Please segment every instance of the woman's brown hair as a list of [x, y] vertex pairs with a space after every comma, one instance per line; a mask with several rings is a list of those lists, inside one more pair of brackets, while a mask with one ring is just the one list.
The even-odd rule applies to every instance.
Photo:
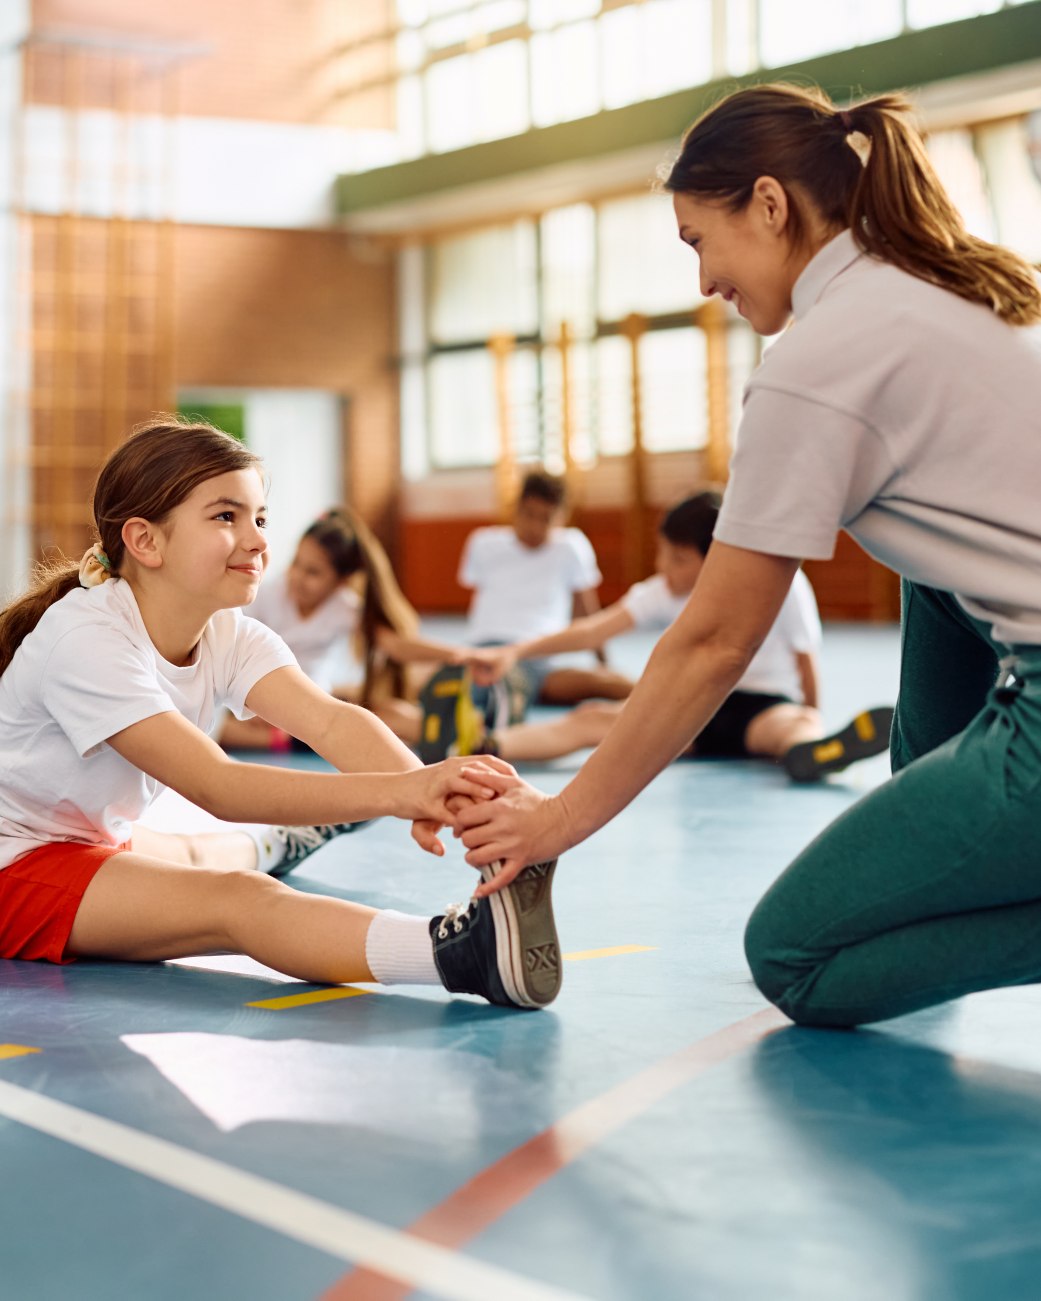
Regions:
[[362, 704], [371, 705], [379, 688], [386, 686], [391, 695], [398, 697], [406, 695], [404, 666], [381, 656], [377, 634], [379, 627], [386, 627], [406, 639], [415, 637], [419, 628], [419, 616], [402, 592], [385, 551], [374, 534], [355, 512], [342, 507], [330, 511], [310, 526], [303, 535], [320, 545], [339, 577], [343, 579], [360, 572], [365, 580], [360, 630], [360, 646], [365, 672], [362, 693]]
[[1031, 266], [1014, 253], [969, 234], [931, 165], [921, 137], [910, 120], [911, 104], [903, 95], [891, 94], [869, 98], [840, 111], [822, 91], [776, 83], [736, 91], [702, 115], [685, 135], [680, 154], [664, 183], [667, 190], [718, 199], [735, 212], [747, 206], [757, 178], [771, 175], [789, 194], [795, 242], [806, 240], [806, 200], [829, 228], [848, 227], [858, 245], [869, 254], [970, 301], [983, 304], [1010, 323], [1024, 326], [1041, 320], [1041, 292]]
[[[228, 472], [261, 466], [260, 459], [229, 435], [205, 422], [183, 420], [173, 415], [162, 415], [136, 427], [125, 441], [107, 458], [94, 487], [92, 507], [95, 531], [113, 577], [118, 579], [124, 559], [123, 525], [136, 516], [160, 524], [201, 482]], [[48, 608], [79, 585], [79, 564], [65, 558], [37, 565], [29, 591], [0, 610], [0, 675], [5, 671], [22, 641], [35, 627]]]

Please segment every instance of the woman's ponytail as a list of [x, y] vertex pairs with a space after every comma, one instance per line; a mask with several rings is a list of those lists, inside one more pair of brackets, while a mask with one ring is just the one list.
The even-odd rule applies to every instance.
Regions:
[[848, 228], [862, 250], [963, 298], [984, 305], [1009, 324], [1026, 325], [1041, 321], [1041, 293], [1034, 271], [1026, 261], [1010, 251], [970, 235], [932, 167], [923, 142], [911, 120], [911, 102], [899, 94], [877, 96], [840, 111], [822, 91], [775, 83], [737, 91], [706, 112], [689, 130], [664, 185], [667, 190], [720, 200], [737, 212], [748, 204], [758, 177], [774, 176], [789, 194], [793, 242], [804, 243], [813, 215], [828, 229]]
[[868, 155], [850, 199], [848, 221], [855, 240], [866, 252], [973, 302], [982, 303], [1010, 324], [1029, 325], [1041, 320], [1041, 293], [1032, 267], [1014, 253], [970, 234], [936, 174], [920, 136], [908, 119], [910, 104], [903, 96], [887, 95], [870, 99], [845, 112], [849, 121], [870, 143]]

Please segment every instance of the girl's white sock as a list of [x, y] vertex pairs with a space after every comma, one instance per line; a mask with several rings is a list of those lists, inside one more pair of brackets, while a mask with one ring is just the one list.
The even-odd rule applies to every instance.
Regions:
[[441, 978], [434, 961], [432, 940], [429, 931], [430, 919], [389, 910], [377, 912], [368, 930], [365, 947], [366, 961], [376, 981], [383, 984], [442, 984]]
[[257, 849], [257, 859], [256, 870], [266, 873], [270, 873], [281, 864], [286, 855], [287, 847], [285, 839], [275, 835], [273, 826], [262, 824], [245, 824], [238, 828], [252, 839]]

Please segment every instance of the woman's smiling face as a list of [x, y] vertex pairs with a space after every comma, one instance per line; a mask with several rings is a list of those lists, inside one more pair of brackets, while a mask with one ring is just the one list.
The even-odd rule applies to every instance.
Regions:
[[795, 254], [790, 237], [788, 196], [774, 178], [764, 177], [757, 181], [750, 201], [744, 208], [733, 212], [723, 202], [675, 192], [673, 202], [680, 238], [694, 249], [700, 260], [700, 292], [706, 297], [718, 294], [731, 303], [759, 334], [768, 336], [780, 332], [791, 313], [791, 288], [809, 257]]

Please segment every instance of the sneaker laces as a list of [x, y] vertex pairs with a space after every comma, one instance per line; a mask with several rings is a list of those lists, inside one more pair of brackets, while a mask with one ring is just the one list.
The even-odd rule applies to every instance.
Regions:
[[287, 856], [297, 856], [315, 851], [321, 847], [329, 837], [327, 829], [319, 826], [279, 826], [272, 828], [273, 836], [284, 844]]
[[476, 906], [477, 900], [471, 899], [466, 904], [460, 903], [454, 903], [447, 906], [437, 930], [437, 938], [444, 940], [449, 937], [447, 924], [451, 923], [454, 933], [459, 934], [464, 928], [464, 920]]

